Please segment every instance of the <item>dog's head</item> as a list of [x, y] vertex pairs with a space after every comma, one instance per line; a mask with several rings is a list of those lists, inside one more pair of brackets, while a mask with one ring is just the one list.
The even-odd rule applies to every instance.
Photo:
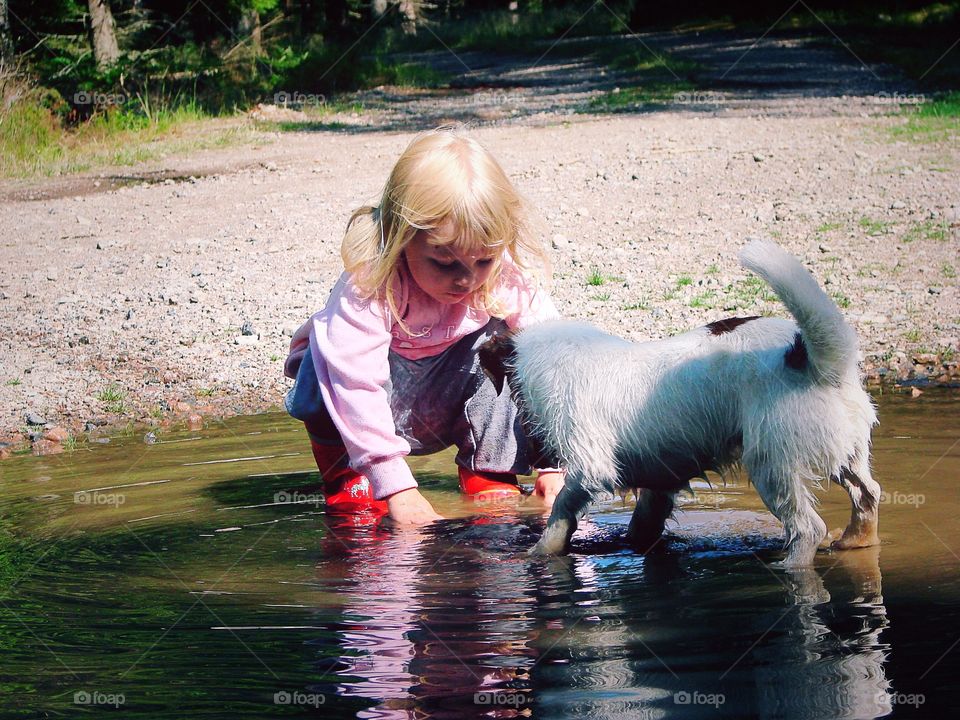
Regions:
[[516, 350], [515, 340], [517, 331], [508, 331], [496, 334], [479, 348], [478, 353], [480, 364], [484, 372], [494, 384], [498, 394], [502, 392], [505, 380], [510, 381], [514, 370], [514, 361]]

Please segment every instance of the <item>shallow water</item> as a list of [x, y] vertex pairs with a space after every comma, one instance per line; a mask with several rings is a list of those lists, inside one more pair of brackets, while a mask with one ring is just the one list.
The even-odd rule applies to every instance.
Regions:
[[[813, 570], [789, 572], [777, 567], [779, 527], [742, 479], [700, 486], [673, 523], [665, 552], [646, 558], [631, 553], [622, 541], [631, 506], [618, 501], [601, 506], [574, 539], [574, 553], [559, 560], [532, 559], [525, 554], [545, 524], [542, 509], [530, 499], [515, 507], [476, 506], [458, 498], [450, 454], [412, 462], [428, 497], [449, 520], [421, 531], [392, 531], [330, 518], [308, 486], [317, 480], [302, 429], [280, 414], [233, 419], [198, 433], [161, 436], [154, 445], [132, 436], [46, 458], [21, 457], [0, 463], [0, 717], [68, 717], [106, 713], [125, 718], [291, 717], [448, 718], [532, 716], [546, 718], [807, 718], [938, 717], [960, 704], [953, 671], [960, 656], [960, 494], [960, 395], [929, 392], [918, 398], [880, 397], [881, 424], [874, 436], [874, 474], [888, 493], [881, 511], [881, 548], [819, 555]], [[835, 488], [820, 494], [829, 527], [841, 527], [850, 511], [845, 494]]]

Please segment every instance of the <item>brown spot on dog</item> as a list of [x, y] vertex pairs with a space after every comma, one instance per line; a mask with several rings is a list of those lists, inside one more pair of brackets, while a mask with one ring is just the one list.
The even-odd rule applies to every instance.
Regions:
[[505, 378], [508, 378], [513, 356], [515, 352], [514, 339], [515, 332], [497, 333], [479, 348], [478, 353], [480, 364], [484, 372], [494, 384], [498, 394], [502, 392]]
[[784, 356], [785, 365], [790, 368], [799, 371], [805, 370], [809, 364], [809, 360], [806, 346], [799, 331], [795, 336], [793, 345], [786, 352]]
[[759, 316], [750, 316], [748, 317], [736, 317], [715, 321], [710, 323], [705, 326], [713, 336], [719, 336], [733, 331], [739, 326], [752, 320], [758, 319]]

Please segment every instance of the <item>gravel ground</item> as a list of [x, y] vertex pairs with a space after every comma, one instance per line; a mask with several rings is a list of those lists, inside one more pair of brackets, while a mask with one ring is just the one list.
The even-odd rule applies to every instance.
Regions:
[[[496, 118], [473, 132], [500, 160], [536, 211], [554, 260], [553, 293], [562, 312], [634, 340], [653, 339], [734, 314], [784, 313], [736, 264], [735, 253], [748, 236], [770, 235], [804, 260], [857, 329], [862, 343], [870, 382], [956, 383], [960, 311], [956, 279], [960, 217], [960, 149], [955, 142], [896, 142], [889, 131], [905, 119], [866, 111], [869, 101], [813, 93], [726, 104], [714, 97], [711, 109], [671, 106], [655, 112], [599, 117], [570, 114], [569, 107], [538, 108], [535, 121], [528, 117]], [[0, 439], [14, 446], [34, 437], [34, 452], [55, 452], [65, 442], [58, 431], [39, 441], [44, 425], [92, 435], [126, 424], [191, 423], [278, 407], [288, 386], [281, 369], [290, 333], [323, 303], [340, 271], [339, 244], [350, 210], [376, 197], [393, 163], [413, 134], [371, 126], [360, 131], [275, 134], [258, 146], [219, 150], [136, 169], [146, 177], [169, 179], [121, 187], [89, 177], [29, 184], [0, 183]], [[469, 88], [450, 102], [469, 104]]]

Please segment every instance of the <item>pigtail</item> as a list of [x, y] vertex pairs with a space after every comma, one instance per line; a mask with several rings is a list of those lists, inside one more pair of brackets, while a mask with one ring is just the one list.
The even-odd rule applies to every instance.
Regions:
[[375, 269], [382, 254], [380, 250], [382, 233], [379, 208], [367, 205], [358, 209], [351, 215], [341, 246], [341, 257], [346, 271], [352, 275], [358, 288], [365, 292], [376, 291], [368, 285], [372, 276], [377, 274]]

